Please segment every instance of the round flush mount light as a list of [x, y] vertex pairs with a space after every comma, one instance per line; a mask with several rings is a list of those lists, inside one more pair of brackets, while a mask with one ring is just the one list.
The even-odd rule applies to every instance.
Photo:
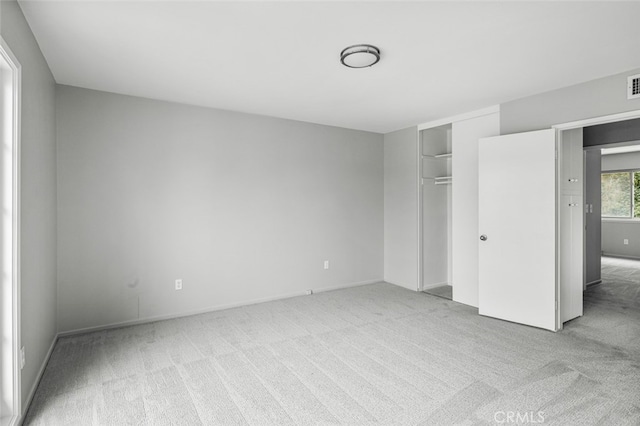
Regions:
[[358, 44], [346, 48], [341, 52], [340, 57], [341, 63], [346, 66], [352, 68], [363, 68], [370, 67], [380, 61], [380, 49], [375, 46], [367, 44]]

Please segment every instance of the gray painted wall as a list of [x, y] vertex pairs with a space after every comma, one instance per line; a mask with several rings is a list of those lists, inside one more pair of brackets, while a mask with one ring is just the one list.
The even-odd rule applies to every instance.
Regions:
[[56, 182], [55, 99], [55, 82], [42, 54], [16, 1], [2, 0], [0, 8], [0, 33], [22, 66], [21, 182], [21, 343], [26, 349], [26, 364], [22, 372], [22, 392], [23, 410], [27, 398], [35, 383], [36, 378], [56, 333]]
[[601, 279], [602, 226], [601, 215], [601, 155], [600, 150], [587, 150], [585, 153], [584, 171], [585, 177], [585, 204], [594, 206], [585, 215], [585, 284], [596, 282]]
[[[304, 293], [308, 289], [320, 290], [383, 279], [383, 136], [378, 134], [137, 98], [59, 85], [57, 96], [58, 144], [58, 241], [59, 271], [58, 318], [60, 331], [64, 331], [180, 314]], [[183, 291], [174, 290], [174, 279], [183, 279]], [[329, 260], [331, 269], [323, 270], [323, 260]]]
[[631, 170], [636, 170], [640, 169], [640, 152], [631, 152], [627, 153], [602, 155], [602, 171]]
[[[609, 220], [603, 220], [602, 225], [602, 250], [603, 254], [607, 255], [627, 257], [640, 258], [640, 223], [636, 222]], [[624, 239], [629, 239], [629, 245], [623, 244]]]
[[[603, 219], [602, 224], [602, 252], [609, 255], [640, 258], [640, 221], [630, 221], [611, 219]], [[602, 156], [602, 171], [610, 171], [636, 169], [640, 169], [640, 152], [631, 152], [633, 153], [614, 154]], [[624, 245], [624, 239], [628, 239], [629, 244]]]
[[384, 279], [388, 282], [416, 291], [418, 287], [418, 186], [418, 165], [417, 160], [418, 136], [417, 127], [411, 127], [384, 135]]
[[640, 73], [640, 69], [630, 71], [572, 86], [516, 100], [501, 104], [501, 134], [505, 134], [537, 130], [551, 127], [552, 125], [635, 110], [640, 110], [640, 98], [627, 100], [626, 90], [627, 84], [627, 76]]

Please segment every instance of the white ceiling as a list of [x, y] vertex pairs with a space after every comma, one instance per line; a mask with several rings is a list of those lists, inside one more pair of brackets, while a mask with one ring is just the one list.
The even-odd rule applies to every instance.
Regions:
[[[640, 2], [337, 2], [89, 1], [21, 0], [21, 6], [58, 83], [106, 91], [384, 133], [390, 131], [640, 67]], [[339, 53], [345, 46], [358, 43], [374, 44], [382, 50], [382, 61], [371, 69], [348, 69], [339, 63]]]

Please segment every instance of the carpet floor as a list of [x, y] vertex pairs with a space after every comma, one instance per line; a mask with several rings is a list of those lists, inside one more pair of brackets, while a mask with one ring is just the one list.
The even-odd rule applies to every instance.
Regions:
[[585, 295], [585, 316], [567, 323], [561, 332], [555, 333], [479, 316], [476, 309], [440, 298], [383, 283], [289, 299], [177, 319], [62, 338], [57, 342], [24, 423], [28, 425], [334, 425], [451, 425], [519, 424], [592, 425], [638, 425], [640, 416], [640, 269], [604, 262], [603, 283], [589, 288]]

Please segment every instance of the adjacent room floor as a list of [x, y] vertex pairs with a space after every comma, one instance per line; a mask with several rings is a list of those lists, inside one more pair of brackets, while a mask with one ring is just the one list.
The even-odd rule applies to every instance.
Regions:
[[477, 310], [440, 298], [382, 283], [131, 327], [110, 330], [59, 339], [26, 419], [28, 425], [96, 424], [109, 425], [138, 424], [150, 425], [247, 424], [259, 425], [326, 424], [442, 425], [453, 424], [494, 424], [512, 413], [558, 425], [636, 425], [640, 416], [640, 302], [637, 276], [622, 264], [606, 271], [603, 283], [588, 289], [585, 298], [585, 316], [567, 324], [563, 331], [555, 333], [478, 316]]

